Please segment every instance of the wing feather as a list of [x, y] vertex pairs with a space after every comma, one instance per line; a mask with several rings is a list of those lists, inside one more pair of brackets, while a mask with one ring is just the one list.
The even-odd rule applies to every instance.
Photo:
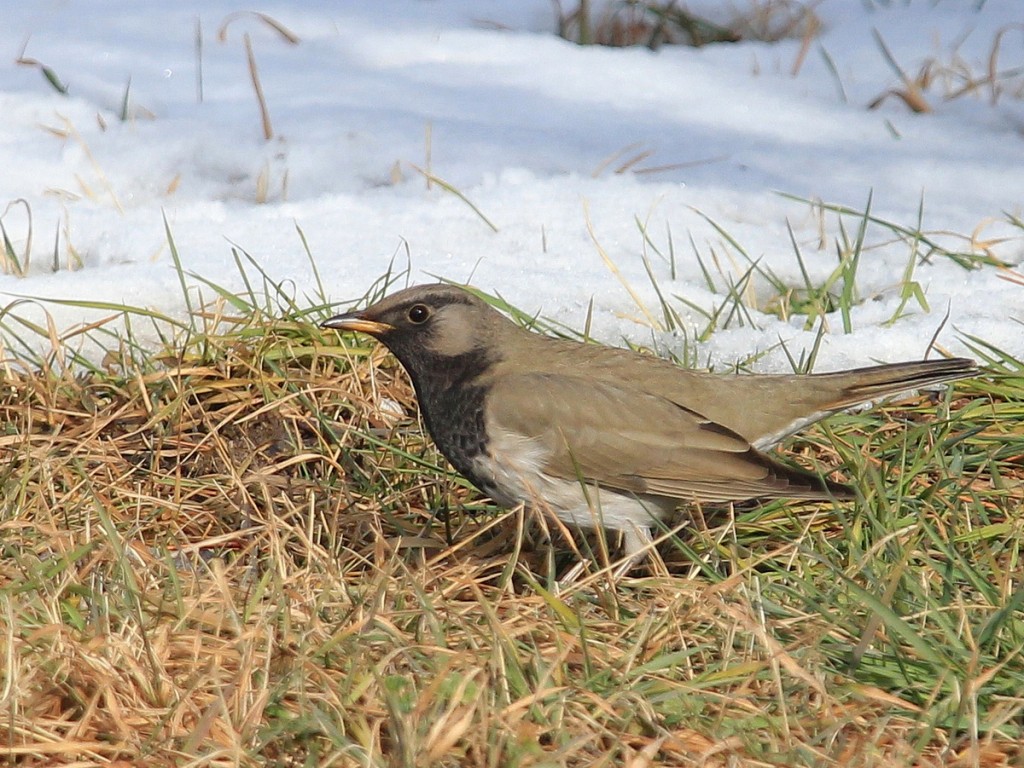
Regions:
[[821, 498], [834, 491], [815, 475], [783, 465], [754, 449], [744, 437], [662, 396], [600, 380], [560, 374], [528, 373], [498, 377], [488, 399], [486, 417], [492, 427], [521, 435], [540, 447], [546, 474], [567, 479], [581, 478], [607, 487], [639, 494], [647, 493], [689, 500], [720, 502], [770, 496]]

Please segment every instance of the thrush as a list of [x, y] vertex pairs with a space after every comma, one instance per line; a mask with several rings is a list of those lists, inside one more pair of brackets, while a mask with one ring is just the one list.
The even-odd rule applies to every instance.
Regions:
[[447, 461], [484, 494], [505, 508], [524, 503], [576, 527], [608, 529], [622, 533], [625, 558], [634, 563], [650, 546], [652, 529], [682, 505], [695, 502], [723, 503], [776, 498], [820, 500], [854, 498], [853, 488], [783, 463], [764, 453], [788, 435], [832, 413], [915, 389], [977, 374], [975, 362], [962, 358], [926, 360], [807, 375], [722, 375], [686, 370], [668, 361], [624, 349], [549, 337], [520, 327], [469, 291], [452, 285], [424, 285], [402, 290], [362, 310], [329, 318], [322, 327], [367, 333], [386, 345], [409, 373], [428, 432]]

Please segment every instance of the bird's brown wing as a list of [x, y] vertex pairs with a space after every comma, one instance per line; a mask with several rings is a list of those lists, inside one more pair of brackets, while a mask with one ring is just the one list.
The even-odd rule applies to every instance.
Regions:
[[748, 441], [734, 432], [660, 396], [606, 382], [558, 374], [532, 373], [498, 377], [489, 395], [485, 416], [489, 430], [502, 430], [530, 439], [544, 460], [543, 472], [567, 479], [581, 478], [609, 488], [640, 494], [652, 494], [687, 500], [721, 502], [763, 497], [821, 498], [842, 493], [842, 486], [827, 484], [815, 475], [782, 465], [752, 448]]
[[584, 370], [593, 379], [615, 383], [628, 374], [648, 392], [694, 409], [745, 438], [761, 450], [769, 448], [796, 431], [834, 412], [920, 388], [976, 375], [979, 369], [971, 359], [957, 358], [900, 363], [810, 375], [725, 375], [686, 370], [661, 359], [623, 349], [594, 344], [583, 345], [567, 340], [544, 339], [542, 344], [530, 343], [531, 357], [540, 359], [546, 371], [572, 375]]

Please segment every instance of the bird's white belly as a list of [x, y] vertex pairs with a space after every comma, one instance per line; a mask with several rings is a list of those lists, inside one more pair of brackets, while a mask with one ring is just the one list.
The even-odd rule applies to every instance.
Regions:
[[676, 506], [671, 499], [640, 498], [635, 495], [599, 487], [582, 479], [568, 479], [550, 476], [542, 470], [547, 461], [547, 451], [542, 442], [509, 432], [492, 435], [489, 446], [489, 459], [481, 457], [478, 461], [487, 463], [480, 468], [491, 476], [498, 491], [493, 499], [504, 506], [511, 507], [521, 503], [554, 516], [566, 524], [584, 528], [602, 528], [620, 532], [624, 535], [624, 548], [627, 556], [633, 556], [650, 541], [650, 532], [657, 519], [665, 519]]

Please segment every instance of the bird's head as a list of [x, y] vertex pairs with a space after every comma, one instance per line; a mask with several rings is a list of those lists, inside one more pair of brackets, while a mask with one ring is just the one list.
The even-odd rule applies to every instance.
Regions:
[[362, 310], [333, 317], [323, 323], [321, 327], [367, 333], [384, 343], [413, 375], [431, 368], [448, 365], [467, 356], [480, 356], [490, 362], [502, 350], [501, 337], [505, 334], [519, 332], [517, 326], [475, 295], [457, 286], [438, 284], [412, 287], [398, 292]]

